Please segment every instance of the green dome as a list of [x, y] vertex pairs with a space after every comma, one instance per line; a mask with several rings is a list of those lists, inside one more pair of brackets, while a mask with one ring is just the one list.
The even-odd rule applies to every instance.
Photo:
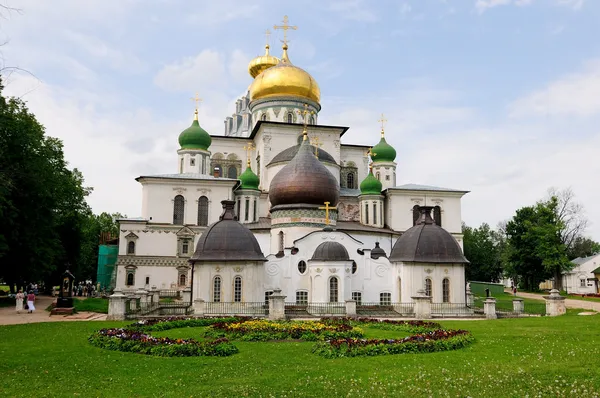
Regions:
[[246, 169], [239, 177], [241, 184], [240, 189], [251, 189], [258, 190], [259, 182], [259, 178], [252, 170], [248, 165]]
[[396, 155], [396, 150], [392, 146], [388, 144], [382, 135], [380, 142], [371, 149], [374, 154], [370, 157], [372, 157], [373, 162], [394, 162]]
[[366, 195], [380, 195], [382, 188], [382, 184], [373, 174], [371, 169], [368, 175], [361, 183], [360, 186], [361, 194]]
[[191, 126], [186, 129], [182, 131], [178, 138], [181, 149], [196, 149], [207, 150], [210, 145], [212, 140], [209, 134], [200, 126], [196, 116]]

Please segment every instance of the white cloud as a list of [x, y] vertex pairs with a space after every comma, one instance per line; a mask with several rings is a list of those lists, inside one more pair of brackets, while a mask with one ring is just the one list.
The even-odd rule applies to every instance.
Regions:
[[565, 6], [577, 11], [578, 10], [580, 10], [583, 6], [586, 0], [557, 0], [557, 4], [561, 6]]
[[581, 71], [567, 75], [551, 83], [544, 88], [518, 99], [509, 105], [509, 112], [511, 117], [543, 116], [548, 115], [569, 115], [587, 117], [600, 113], [600, 58], [586, 63]]
[[476, 10], [480, 13], [482, 13], [489, 9], [505, 5], [513, 4], [517, 6], [526, 6], [531, 4], [534, 0], [476, 0], [475, 5]]
[[363, 0], [339, 0], [329, 4], [329, 10], [339, 14], [342, 18], [362, 22], [375, 22], [379, 20], [379, 18], [372, 8], [368, 7]]
[[228, 67], [229, 73], [235, 80], [242, 82], [248, 82], [248, 66], [250, 59], [242, 50], [236, 49], [231, 54]]
[[154, 83], [159, 87], [167, 91], [185, 91], [187, 92], [201, 90], [207, 87], [213, 87], [216, 85], [221, 85], [226, 73], [223, 55], [216, 51], [207, 49], [192, 57], [186, 57], [173, 63], [166, 65], [158, 72], [154, 78]]

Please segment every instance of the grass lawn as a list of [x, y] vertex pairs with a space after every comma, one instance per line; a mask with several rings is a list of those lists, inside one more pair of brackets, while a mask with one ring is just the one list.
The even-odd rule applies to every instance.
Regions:
[[[334, 397], [434, 396], [509, 397], [539, 396], [568, 397], [591, 397], [600, 395], [600, 345], [597, 340], [600, 316], [578, 316], [570, 309], [566, 316], [482, 321], [441, 321], [445, 327], [468, 329], [475, 335], [476, 342], [466, 349], [428, 354], [409, 354], [389, 356], [325, 359], [311, 353], [312, 342], [287, 342], [265, 343], [235, 342], [241, 352], [229, 357], [163, 358], [103, 350], [89, 345], [86, 339], [91, 332], [100, 328], [125, 325], [130, 322], [65, 322], [4, 326], [0, 330], [0, 396], [23, 396], [182, 397], [186, 396], [239, 397], [243, 396]], [[155, 332], [156, 335], [179, 337], [200, 336], [201, 327]], [[369, 337], [392, 337], [392, 332], [365, 328]]]
[[74, 298], [73, 301], [76, 311], [81, 312], [87, 312], [108, 313], [109, 300], [100, 298], [92, 298], [80, 299]]

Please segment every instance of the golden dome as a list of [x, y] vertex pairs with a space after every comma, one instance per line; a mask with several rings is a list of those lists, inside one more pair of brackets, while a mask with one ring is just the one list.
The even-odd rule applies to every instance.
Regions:
[[288, 58], [287, 51], [288, 47], [284, 43], [283, 50], [283, 54], [278, 64], [267, 69], [257, 76], [250, 87], [250, 99], [254, 100], [271, 97], [280, 96], [289, 96], [305, 98], [319, 103], [320, 99], [320, 89], [315, 79], [307, 72], [300, 68], [293, 65]]
[[265, 47], [265, 55], [257, 57], [250, 61], [248, 67], [248, 71], [252, 78], [255, 78], [261, 73], [265, 70], [278, 64], [280, 60], [276, 57], [269, 54], [269, 47], [268, 43]]

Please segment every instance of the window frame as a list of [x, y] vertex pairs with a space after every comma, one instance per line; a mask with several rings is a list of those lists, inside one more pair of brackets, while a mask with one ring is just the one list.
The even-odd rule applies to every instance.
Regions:
[[222, 280], [221, 276], [218, 275], [213, 278], [212, 289], [212, 302], [221, 302], [222, 296]]
[[433, 297], [433, 284], [431, 278], [427, 277], [426, 279], [425, 277], [425, 292], [426, 296]]
[[[300, 305], [307, 305], [308, 303], [308, 290], [297, 290], [296, 293], [296, 299], [295, 304]], [[301, 298], [300, 296], [305, 296]]]
[[442, 302], [445, 303], [449, 303], [451, 302], [450, 298], [451, 288], [450, 283], [450, 279], [446, 276], [442, 281]]
[[236, 275], [233, 280], [233, 302], [243, 302], [243, 280], [241, 276], [240, 275]]
[[334, 276], [329, 279], [328, 297], [329, 295], [329, 303], [335, 303], [339, 302], [339, 281], [338, 277]]
[[358, 291], [353, 291], [352, 294], [352, 300], [356, 301], [356, 305], [362, 305], [362, 292]]
[[390, 292], [380, 292], [380, 296], [379, 303], [381, 305], [391, 305], [392, 302], [391, 297], [392, 296]]

